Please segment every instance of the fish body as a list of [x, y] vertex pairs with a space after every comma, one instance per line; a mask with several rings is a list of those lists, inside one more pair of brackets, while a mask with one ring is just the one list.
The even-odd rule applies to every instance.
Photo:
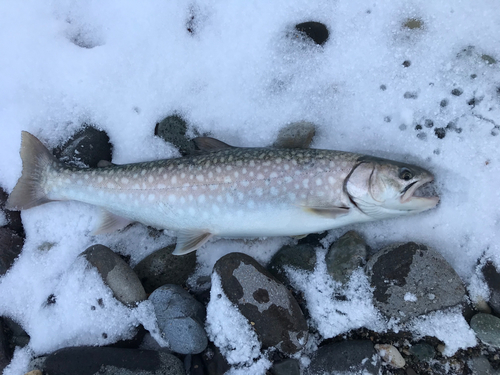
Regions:
[[198, 249], [212, 236], [235, 237], [298, 236], [355, 223], [404, 215], [434, 207], [438, 201], [438, 197], [416, 197], [412, 194], [419, 187], [433, 179], [430, 173], [418, 167], [352, 153], [330, 150], [302, 149], [236, 148], [210, 138], [199, 139], [198, 143], [205, 152], [187, 157], [90, 169], [71, 167], [55, 159], [37, 138], [23, 131], [21, 151], [23, 162], [23, 173], [6, 204], [12, 209], [25, 209], [52, 201], [74, 200], [98, 206], [105, 210], [102, 223], [96, 232], [100, 233], [120, 229], [132, 222], [138, 222], [158, 228], [174, 230], [178, 233], [176, 253], [182, 254]]

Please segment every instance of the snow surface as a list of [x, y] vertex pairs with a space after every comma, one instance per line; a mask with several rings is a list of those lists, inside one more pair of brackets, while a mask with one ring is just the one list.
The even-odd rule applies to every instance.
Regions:
[[[236, 146], [268, 146], [286, 123], [307, 120], [319, 126], [313, 147], [359, 152], [414, 163], [434, 172], [441, 199], [438, 208], [416, 216], [331, 230], [330, 241], [352, 228], [358, 230], [373, 248], [408, 240], [426, 243], [441, 253], [454, 267], [476, 298], [489, 299], [475, 269], [477, 260], [485, 255], [500, 265], [500, 191], [498, 187], [500, 179], [500, 14], [494, 1], [431, 2], [420, 0], [401, 2], [371, 2], [290, 0], [239, 2], [223, 1], [172, 1], [160, 2], [3, 0], [0, 4], [0, 186], [10, 193], [22, 171], [19, 150], [21, 129], [30, 131], [51, 148], [61, 143], [87, 121], [107, 131], [114, 148], [113, 163], [126, 163], [178, 156], [176, 149], [153, 135], [155, 123], [173, 112], [181, 113], [193, 127]], [[93, 243], [101, 243], [131, 257], [133, 265], [155, 250], [176, 240], [168, 232], [155, 237], [139, 224], [122, 233], [98, 237], [89, 235], [97, 223], [99, 210], [78, 202], [47, 204], [21, 213], [27, 236], [23, 252], [8, 274], [0, 279], [0, 315], [14, 318], [32, 336], [29, 348], [18, 350], [6, 374], [23, 374], [29, 358], [67, 345], [104, 344], [131, 334], [133, 325], [149, 320], [147, 303], [133, 312], [113, 302], [96, 273], [84, 271], [76, 256]], [[265, 263], [287, 239], [271, 239], [259, 241], [213, 241], [199, 251], [200, 275], [209, 275], [214, 261], [229, 251], [243, 251]], [[415, 324], [415, 334], [430, 332], [434, 324], [454, 324], [455, 336], [443, 327], [441, 340], [457, 340], [447, 344], [450, 350], [474, 344], [467, 327], [444, 313]], [[322, 22], [330, 29], [330, 39], [322, 48], [289, 37], [294, 24], [311, 20]], [[306, 290], [321, 315], [330, 310], [332, 301], [318, 298], [322, 284], [327, 292], [336, 287], [316, 273], [309, 277], [311, 290]], [[358, 316], [373, 316], [372, 306], [362, 303], [355, 315], [345, 318], [344, 327], [324, 327], [325, 335], [369, 323]], [[411, 17], [422, 20], [422, 29], [409, 30], [401, 26]], [[446, 127], [451, 121], [460, 132], [450, 129], [442, 140], [436, 137], [433, 129]], [[91, 310], [97, 296], [105, 296], [105, 309]], [[47, 306], [46, 302], [51, 293], [58, 296], [57, 305]], [[425, 128], [426, 118], [433, 120], [434, 128]], [[190, 34], [185, 26], [194, 14], [190, 26], [195, 33]], [[451, 90], [461, 88], [461, 96], [452, 95]], [[364, 293], [362, 280], [354, 289]], [[446, 107], [439, 106], [443, 98], [449, 102]]]

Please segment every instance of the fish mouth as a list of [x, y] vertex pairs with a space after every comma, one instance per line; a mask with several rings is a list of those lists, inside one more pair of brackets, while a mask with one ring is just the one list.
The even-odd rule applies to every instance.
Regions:
[[400, 200], [402, 204], [410, 205], [416, 208], [422, 208], [426, 209], [435, 207], [439, 201], [439, 198], [436, 194], [435, 187], [432, 183], [434, 179], [431, 175], [430, 177], [415, 182], [409, 185], [402, 191], [402, 195]]

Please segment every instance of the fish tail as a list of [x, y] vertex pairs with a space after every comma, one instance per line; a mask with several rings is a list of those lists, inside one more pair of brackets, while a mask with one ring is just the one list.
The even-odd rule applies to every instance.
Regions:
[[6, 208], [12, 210], [22, 210], [38, 206], [51, 201], [44, 190], [42, 184], [44, 182], [46, 173], [53, 168], [54, 162], [59, 163], [55, 157], [50, 152], [35, 136], [23, 130], [22, 135], [22, 140], [20, 153], [22, 160], [22, 174], [9, 197], [6, 203]]

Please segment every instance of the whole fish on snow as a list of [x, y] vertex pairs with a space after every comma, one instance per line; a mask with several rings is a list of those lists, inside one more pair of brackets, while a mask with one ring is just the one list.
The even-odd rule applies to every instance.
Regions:
[[183, 254], [196, 250], [213, 236], [234, 237], [297, 236], [323, 231], [350, 224], [407, 215], [433, 208], [439, 201], [438, 197], [417, 196], [416, 190], [434, 179], [429, 172], [419, 167], [398, 162], [359, 154], [338, 151], [309, 149], [236, 148], [212, 138], [197, 138], [196, 143], [204, 152], [196, 155], [179, 158], [90, 169], [71, 167], [57, 160], [39, 140], [28, 132], [23, 132], [21, 151], [23, 166], [22, 175], [6, 203], [8, 209], [23, 210], [53, 201], [75, 200], [99, 206], [105, 210], [102, 223], [95, 233], [103, 233], [123, 228], [134, 221], [158, 228], [177, 231], [178, 235], [175, 254]]

